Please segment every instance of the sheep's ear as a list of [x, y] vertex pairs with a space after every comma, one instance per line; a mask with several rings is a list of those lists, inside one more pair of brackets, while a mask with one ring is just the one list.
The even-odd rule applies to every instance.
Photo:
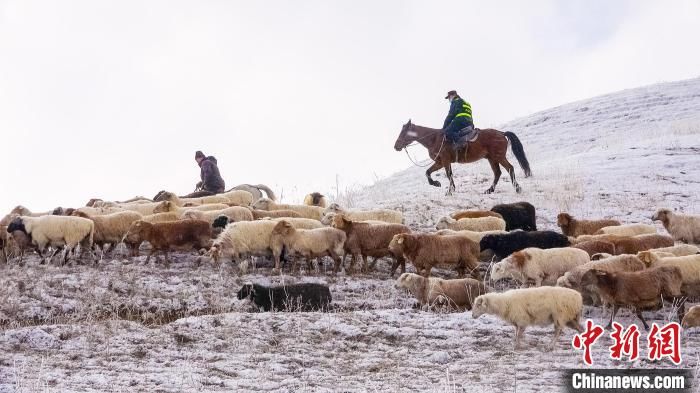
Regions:
[[403, 244], [404, 240], [405, 239], [401, 236], [400, 236], [397, 241], [398, 244]]

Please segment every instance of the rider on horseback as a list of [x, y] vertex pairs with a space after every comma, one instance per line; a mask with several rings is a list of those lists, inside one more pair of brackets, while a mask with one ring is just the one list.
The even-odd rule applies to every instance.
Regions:
[[455, 154], [458, 155], [459, 150], [465, 146], [461, 141], [460, 134], [465, 134], [474, 129], [471, 105], [460, 97], [455, 90], [450, 90], [445, 98], [450, 101], [450, 108], [447, 116], [444, 122], [443, 127], [447, 141], [452, 144]]

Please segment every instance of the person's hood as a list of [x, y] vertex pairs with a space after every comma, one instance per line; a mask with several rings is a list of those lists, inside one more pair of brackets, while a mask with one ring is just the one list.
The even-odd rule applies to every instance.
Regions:
[[218, 165], [218, 163], [215, 157], [213, 156], [208, 156], [199, 163], [200, 168], [205, 161], [209, 161], [213, 162], [213, 163]]

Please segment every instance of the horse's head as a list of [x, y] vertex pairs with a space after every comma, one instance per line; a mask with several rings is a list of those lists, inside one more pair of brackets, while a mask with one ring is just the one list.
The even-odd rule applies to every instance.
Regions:
[[413, 131], [414, 126], [409, 118], [409, 121], [403, 125], [402, 129], [395, 143], [394, 147], [397, 152], [403, 149], [411, 143], [415, 141], [416, 135], [415, 131]]

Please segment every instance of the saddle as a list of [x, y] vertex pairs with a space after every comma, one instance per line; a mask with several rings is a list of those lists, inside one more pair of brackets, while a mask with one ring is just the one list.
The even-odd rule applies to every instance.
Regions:
[[454, 143], [455, 149], [461, 149], [467, 146], [469, 142], [473, 142], [477, 140], [479, 136], [480, 130], [472, 126], [468, 126], [459, 131], [458, 135]]

